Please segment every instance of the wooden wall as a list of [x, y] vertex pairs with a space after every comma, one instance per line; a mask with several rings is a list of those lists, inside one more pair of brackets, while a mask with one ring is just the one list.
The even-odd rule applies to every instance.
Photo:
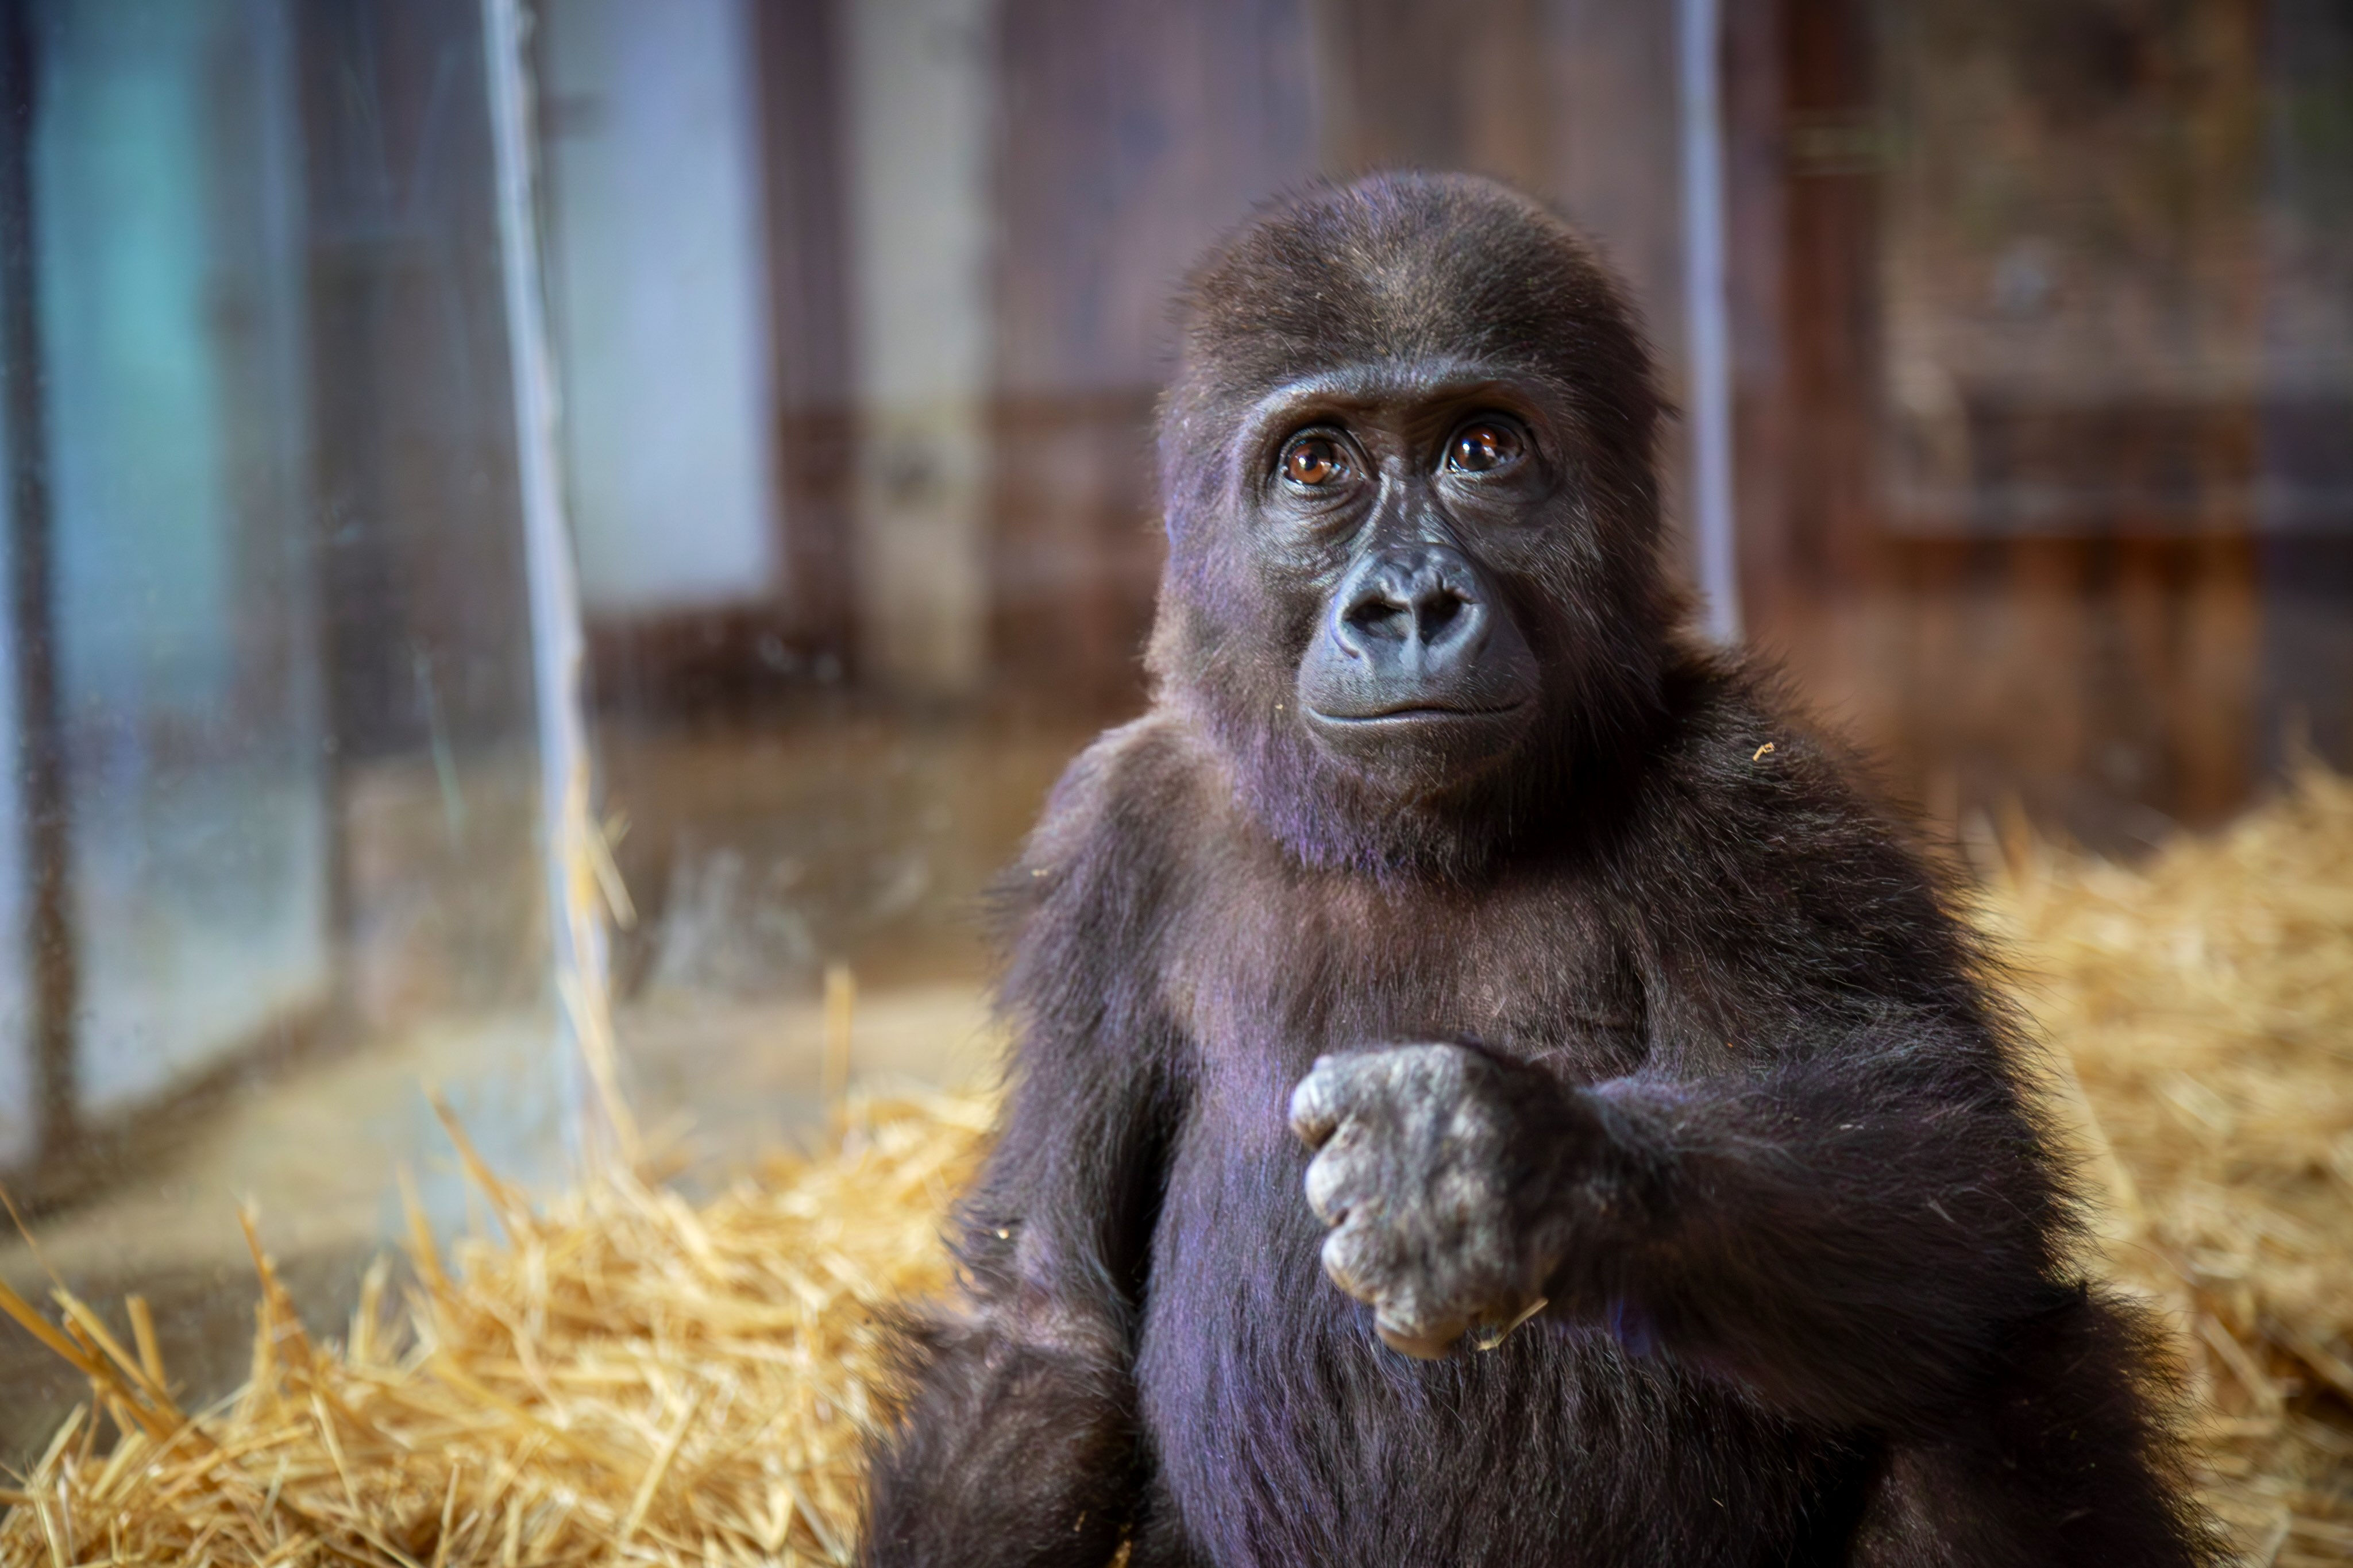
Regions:
[[993, 652], [1000, 687], [1050, 704], [1113, 710], [1134, 706], [1141, 688], [1140, 658], [1162, 552], [1150, 433], [1154, 402], [1166, 374], [1171, 300], [1194, 256], [1268, 195], [1314, 172], [1307, 19], [1299, 5], [1236, 0], [1173, 6], [1145, 0], [1004, 0], [995, 45], [1000, 86], [997, 174], [996, 473], [993, 500]]
[[[2167, 385], [2167, 364], [2086, 367], [2108, 390], [2039, 397], [2050, 368], [1987, 375], [1968, 416], [1970, 516], [1920, 519], [1901, 505], [1893, 314], [1921, 309], [1891, 287], [1929, 288], [1894, 267], [1890, 180], [1901, 176], [1881, 38], [1864, 0], [1786, 0], [1734, 20], [1735, 223], [1739, 247], [1741, 566], [1751, 637], [1784, 658], [1806, 690], [1891, 758], [1894, 784], [1947, 817], [2011, 799], [2088, 837], [2127, 844], [2172, 820], [2213, 821], [2262, 785], [2299, 710], [2310, 731], [2337, 744], [2351, 660], [2326, 630], [2353, 611], [2344, 593], [2346, 541], [2321, 530], [2288, 547], [2264, 543], [2261, 344], [2207, 352]], [[2189, 15], [2077, 4], [2109, 33], [2078, 44], [2126, 76], [2110, 89], [2150, 98], [2183, 143], [2208, 131], [2204, 154], [2158, 172], [2175, 180], [2174, 234], [2141, 237], [2137, 253], [2174, 249], [2208, 263], [2175, 286], [2179, 314], [2257, 320], [2265, 275], [2211, 260], [2259, 247], [2257, 202], [2200, 204], [2201, 183], [2228, 194], [2263, 187], [2263, 63], [2253, 7], [2215, 0]], [[2183, 90], [2182, 33], [2200, 34], [2202, 101], [2168, 107]], [[2300, 586], [2264, 563], [2286, 552], [2312, 569]], [[2293, 609], [2300, 658], [2276, 635], [2283, 607]], [[2042, 127], [2052, 159], [2090, 155]]]
[[[1889, 756], [1891, 782], [1947, 818], [2012, 798], [2096, 838], [2221, 815], [2262, 784], [2296, 714], [2324, 747], [2353, 746], [2353, 395], [2329, 389], [2277, 411], [2263, 331], [2305, 342], [2333, 331], [2325, 300], [2348, 238], [2322, 224], [2302, 240], [2322, 327], [2264, 328], [2279, 283], [2277, 85], [2302, 70], [2315, 102], [2347, 85], [2327, 48], [2278, 37], [2289, 12], [2325, 44], [2346, 30], [2322, 0], [1989, 0], [1776, 1], [1725, 8], [1740, 581], [1749, 631], [1819, 705]], [[1683, 390], [1673, 10], [1587, 0], [1001, 0], [987, 40], [996, 86], [987, 690], [1018, 704], [1105, 716], [1134, 706], [1160, 551], [1149, 440], [1152, 405], [1166, 372], [1169, 299], [1189, 260], [1259, 201], [1315, 175], [1402, 164], [1481, 169], [1535, 189], [1596, 232], [1643, 309], [1671, 396]], [[821, 63], [841, 0], [765, 5], [784, 443], [796, 599], [781, 615], [802, 673], [854, 645], [844, 554], [857, 374], [839, 325], [860, 280], [842, 233], [840, 82]], [[2052, 324], [1970, 316], [1988, 297], [2035, 292], [2039, 237], [2010, 257], [1999, 216], [1972, 230], [1930, 178], [1966, 179], [1981, 158], [1947, 101], [1892, 69], [1891, 21], [1947, 26], [1993, 65], [1984, 147], [2031, 172], [2056, 231]], [[2105, 201], [2122, 215], [2109, 291], [2150, 305], [2085, 313], [2067, 216]], [[2283, 451], [2330, 471], [2301, 489], [2295, 530], [2272, 528]], [[2325, 137], [2301, 166], [2315, 212], [2351, 179]], [[1924, 424], [1919, 383], [1991, 345]], [[1661, 451], [1671, 519], [1681, 510], [1683, 432], [1671, 423]], [[1958, 142], [1934, 168], [1919, 148]]]

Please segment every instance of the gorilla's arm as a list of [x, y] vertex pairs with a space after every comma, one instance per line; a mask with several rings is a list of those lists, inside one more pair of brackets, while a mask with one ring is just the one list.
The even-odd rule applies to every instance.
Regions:
[[1133, 1337], [1173, 1115], [1173, 1038], [1150, 984], [1148, 903], [1105, 910], [1103, 892], [1138, 875], [1133, 858], [1144, 837], [1096, 831], [1092, 761], [1084, 759], [1063, 786], [1013, 880], [1020, 928], [1003, 1000], [1017, 1034], [1011, 1088], [991, 1159], [957, 1211], [959, 1290], [947, 1307], [912, 1325], [902, 1345], [913, 1373], [908, 1401], [874, 1453], [861, 1560], [872, 1565], [1061, 1564], [1098, 1568], [1111, 1558], [1132, 1510], [1134, 1478]]
[[1561, 1144], [1585, 1143], [1585, 1157], [1558, 1166], [1553, 1209], [1560, 1261], [1547, 1292], [1567, 1310], [1601, 1316], [1637, 1346], [1645, 1338], [1728, 1371], [1774, 1402], [1828, 1422], [1888, 1431], [1942, 1419], [1983, 1382], [2000, 1340], [2061, 1299], [2048, 1285], [2056, 1204], [2038, 1140], [1980, 1041], [1936, 1020], [1894, 1017], [1868, 1026], [1831, 1024], [1805, 1057], [1750, 1078], [1630, 1078], [1561, 1097]]
[[951, 1306], [916, 1325], [909, 1344], [916, 1368], [913, 1391], [872, 1467], [863, 1560], [874, 1565], [1060, 1564], [1101, 1568], [1113, 1552], [1133, 1504], [1134, 1396], [1130, 1372], [1133, 1300], [1155, 1142], [1154, 1089], [1139, 1079], [1086, 1063], [1076, 1083], [1050, 1084], [1033, 1049], [1031, 1069], [1001, 1126], [997, 1152], [960, 1214], [963, 1288]]
[[1342, 1288], [1379, 1308], [1381, 1334], [1399, 1350], [1441, 1355], [1472, 1322], [1497, 1329], [1542, 1300], [1557, 1314], [1607, 1324], [1633, 1352], [1659, 1350], [1721, 1367], [1776, 1403], [1828, 1423], [1888, 1429], [1905, 1415], [1946, 1410], [1982, 1370], [1995, 1336], [2055, 1301], [2043, 1289], [2052, 1202], [2030, 1125], [2000, 1081], [1971, 1071], [1969, 1040], [1936, 1024], [1847, 1027], [1806, 1060], [1763, 1072], [1697, 1078], [1648, 1073], [1576, 1089], [1546, 1070], [1462, 1046], [1398, 1047], [1323, 1059], [1291, 1102], [1294, 1127], [1323, 1152], [1308, 1170], [1308, 1198], [1335, 1228], [1324, 1242], [1324, 1266]]
[[1324, 1256], [1335, 1282], [1379, 1309], [1382, 1335], [1400, 1350], [1441, 1354], [1469, 1323], [1503, 1324], [1544, 1299], [1554, 1314], [1609, 1325], [1626, 1345], [1719, 1368], [1781, 1407], [1833, 1426], [1891, 1431], [1937, 1418], [1983, 1383], [2002, 1338], [2062, 1300], [2052, 1281], [2067, 1214], [2046, 1141], [2018, 1080], [2014, 1043], [1981, 998], [1966, 940], [1907, 853], [1845, 801], [1800, 790], [1793, 809], [1686, 815], [1651, 839], [1673, 847], [1632, 868], [1617, 895], [1635, 915], [1651, 1016], [1649, 1061], [1628, 1077], [1576, 1086], [1540, 1065], [1462, 1045], [1407, 1046], [1327, 1058], [1298, 1087], [1293, 1122], [1318, 1154], [1308, 1173], [1308, 1199], [1334, 1228]]
[[1294, 1096], [1293, 1124], [1323, 1151], [1309, 1169], [1309, 1198], [1335, 1228], [1324, 1254], [1335, 1281], [1378, 1308], [1384, 1339], [1409, 1352], [1443, 1353], [1472, 1321], [1500, 1328], [1541, 1299], [1554, 1313], [1608, 1325], [1631, 1352], [1661, 1351], [1724, 1370], [1776, 1404], [1831, 1425], [1887, 1430], [1947, 1409], [1982, 1374], [1996, 1337], [2058, 1300], [2043, 1287], [2055, 1206], [2032, 1130], [2000, 1078], [1972, 1069], [1978, 1048], [1948, 1026], [1892, 1018], [1872, 1026], [1841, 1026], [1804, 1059], [1760, 1072], [1694, 1077], [1643, 1073], [1589, 1087], [1567, 1086], [1546, 1069], [1456, 1045], [1408, 1046], [1324, 1059]]

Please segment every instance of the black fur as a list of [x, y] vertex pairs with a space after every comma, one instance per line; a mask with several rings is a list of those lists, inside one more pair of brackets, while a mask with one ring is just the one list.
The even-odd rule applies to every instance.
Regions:
[[[871, 1564], [1104, 1563], [1126, 1539], [1136, 1568], [1189, 1564], [2195, 1564], [2212, 1552], [2179, 1488], [2145, 1325], [2073, 1279], [2068, 1184], [2025, 1088], [2021, 1040], [1925, 864], [1764, 677], [1683, 641], [1658, 569], [1650, 368], [1619, 292], [1570, 231], [1523, 197], [1472, 179], [1389, 176], [1313, 193], [1247, 227], [1198, 272], [1161, 440], [1171, 556], [1152, 652], [1155, 705], [1072, 765], [1016, 870], [1005, 1005], [1019, 1041], [997, 1146], [959, 1216], [960, 1294], [909, 1339], [909, 1402], [874, 1453], [864, 1557]], [[1289, 696], [1358, 531], [1440, 530], [1489, 574], [1543, 669], [1543, 716], [1504, 763], [1400, 784], [1320, 748]], [[1439, 483], [1403, 467], [1345, 528], [1288, 522], [1269, 468], [1298, 389], [1338, 384], [1372, 426], [1508, 399], [1547, 465], [1511, 522], [1474, 531]], [[1500, 1328], [1540, 1298], [1548, 1304], [1491, 1351], [1453, 1342], [1465, 1321]], [[1368, 1243], [1326, 1277], [1319, 1209]], [[1285, 1121], [1296, 1089], [1319, 1171], [1315, 1209], [1302, 1191], [1311, 1155]]]

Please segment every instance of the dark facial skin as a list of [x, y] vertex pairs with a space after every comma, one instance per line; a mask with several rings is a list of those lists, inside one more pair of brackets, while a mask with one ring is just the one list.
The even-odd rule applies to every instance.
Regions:
[[1684, 641], [1659, 569], [1651, 373], [1630, 312], [1581, 240], [1537, 205], [1486, 181], [1399, 174], [1312, 192], [1237, 232], [1197, 271], [1159, 442], [1170, 551], [1150, 658], [1155, 703], [1071, 765], [1008, 882], [1003, 1012], [1017, 1037], [995, 1151], [956, 1217], [957, 1290], [902, 1322], [903, 1398], [872, 1453], [864, 1563], [1103, 1566], [1124, 1543], [1132, 1568], [1292, 1568], [1293, 1564], [2012, 1568], [2099, 1562], [2186, 1568], [2215, 1560], [2182, 1486], [2154, 1330], [2073, 1271], [2073, 1194], [2035, 1101], [2023, 1039], [1928, 866], [1765, 670]]
[[[1305, 862], [1389, 874], [1472, 879], [1498, 855], [1530, 848], [1612, 785], [1613, 760], [1659, 721], [1658, 683], [1680, 605], [1657, 571], [1657, 494], [1647, 454], [1659, 406], [1642, 343], [1610, 282], [1556, 226], [1536, 229], [1500, 208], [1478, 218], [1491, 233], [1382, 270], [1356, 271], [1349, 236], [1297, 247], [1275, 226], [1247, 232], [1197, 274], [1186, 357], [1165, 409], [1160, 446], [1171, 554], [1149, 661], [1164, 694], [1225, 756], [1253, 817]], [[1445, 612], [1474, 598], [1478, 612], [1458, 626]], [[1389, 707], [1454, 710], [1382, 721]]]
[[1245, 438], [1264, 457], [1265, 475], [1255, 498], [1262, 567], [1274, 597], [1314, 601], [1319, 607], [1296, 668], [1299, 712], [1315, 745], [1328, 756], [1402, 794], [1435, 795], [1512, 759], [1541, 709], [1542, 673], [1519, 625], [1513, 600], [1529, 595], [1530, 547], [1547, 526], [1559, 526], [1559, 437], [1542, 437], [1541, 404], [1506, 385], [1474, 378], [1427, 382], [1362, 375], [1327, 377], [1286, 387], [1263, 407]]

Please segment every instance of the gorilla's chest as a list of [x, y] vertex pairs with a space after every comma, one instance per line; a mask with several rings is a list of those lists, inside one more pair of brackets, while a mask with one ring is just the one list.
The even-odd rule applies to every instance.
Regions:
[[[1278, 1564], [1364, 1563], [1514, 1568], [1600, 1568], [1636, 1562], [1737, 1563], [1780, 1560], [1769, 1547], [1790, 1534], [1825, 1463], [1814, 1444], [1766, 1420], [1752, 1405], [1651, 1352], [1631, 1353], [1598, 1327], [1537, 1319], [1491, 1352], [1423, 1363], [1389, 1352], [1375, 1335], [1371, 1310], [1336, 1289], [1317, 1262], [1324, 1232], [1302, 1192], [1307, 1155], [1283, 1121], [1293, 1068], [1337, 1037], [1306, 1043], [1279, 1069], [1274, 1048], [1251, 1058], [1240, 1034], [1217, 1038], [1220, 1069], [1176, 1138], [1155, 1234], [1136, 1366], [1142, 1414], [1170, 1509], [1174, 1550], [1138, 1563], [1264, 1568]], [[1607, 1049], [1572, 1041], [1563, 1046], [1597, 1062]], [[1566, 1038], [1530, 1023], [1526, 1041]], [[1682, 1506], [1696, 1496], [1720, 1502], [1715, 1510]], [[1407, 1017], [1335, 1009], [1335, 1016]]]
[[1140, 1560], [1230, 1568], [1319, 1563], [1393, 1563], [1413, 1568], [1617, 1568], [1626, 1563], [1777, 1562], [1829, 1459], [1820, 1444], [1777, 1426], [1725, 1390], [1685, 1375], [1659, 1357], [1632, 1357], [1598, 1331], [1538, 1320], [1492, 1352], [1419, 1363], [1387, 1350], [1373, 1334], [1369, 1311], [1335, 1289], [1315, 1263], [1316, 1227], [1286, 1166], [1221, 1161], [1198, 1144], [1177, 1170], [1157, 1242], [1136, 1367], [1143, 1416], [1182, 1552]]
[[1188, 931], [1172, 947], [1187, 956], [1161, 978], [1168, 1004], [1188, 1038], [1202, 1090], [1219, 1103], [1204, 1111], [1280, 1128], [1291, 1089], [1319, 1055], [1416, 1041], [1472, 1041], [1524, 1059], [1545, 1059], [1573, 1081], [1623, 1074], [1641, 1060], [1647, 1005], [1624, 940], [1587, 889], [1566, 879], [1532, 879], [1471, 892], [1403, 894], [1358, 882], [1263, 878], [1240, 880], [1187, 910]]
[[1645, 1001], [1622, 940], [1575, 887], [1523, 888], [1421, 906], [1307, 884], [1204, 900], [1176, 949], [1195, 957], [1162, 979], [1197, 1066], [1191, 1110], [1172, 1150], [1153, 1258], [1137, 1371], [1145, 1414], [1194, 1560], [1232, 1564], [1314, 1562], [1577, 1563], [1654, 1560], [1656, 1521], [1631, 1492], [1708, 1489], [1740, 1509], [1694, 1518], [1670, 1560], [1732, 1560], [1748, 1554], [1729, 1542], [1773, 1535], [1794, 1513], [1809, 1482], [1787, 1436], [1759, 1434], [1752, 1412], [1654, 1359], [1630, 1356], [1600, 1331], [1539, 1321], [1489, 1354], [1414, 1363], [1382, 1347], [1366, 1310], [1334, 1288], [1316, 1261], [1323, 1233], [1301, 1190], [1308, 1154], [1286, 1127], [1289, 1094], [1318, 1054], [1412, 1041], [1471, 1039], [1588, 1081], [1631, 1070], [1645, 1048]]

